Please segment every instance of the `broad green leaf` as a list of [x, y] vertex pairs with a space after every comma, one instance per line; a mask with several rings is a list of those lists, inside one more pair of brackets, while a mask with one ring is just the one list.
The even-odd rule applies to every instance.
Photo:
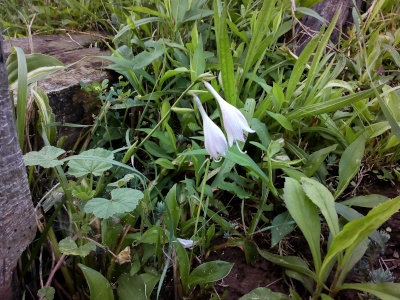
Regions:
[[233, 266], [233, 263], [229, 263], [224, 261], [220, 261], [216, 260], [218, 261], [213, 261], [204, 263], [197, 267], [190, 273], [189, 277], [188, 284], [193, 286], [193, 285], [210, 283], [215, 282], [224, 278], [229, 274]]
[[335, 208], [335, 200], [330, 192], [325, 186], [313, 179], [304, 177], [299, 181], [302, 183], [302, 187], [304, 191], [312, 202], [319, 207], [327, 223], [329, 228], [333, 235], [339, 234], [339, 226], [338, 217]]
[[354, 198], [340, 202], [340, 204], [350, 206], [356, 206], [370, 208], [376, 207], [378, 205], [388, 200], [388, 197], [382, 195], [376, 194], [369, 194], [371, 195], [362, 196], [358, 196]]
[[[113, 166], [109, 163], [102, 162], [96, 161], [85, 160], [79, 161], [75, 161], [73, 160], [68, 163], [69, 168], [67, 173], [76, 177], [80, 177], [88, 174], [92, 174], [96, 176], [100, 176], [104, 172], [110, 169]], [[114, 158], [114, 154], [110, 151], [106, 150], [102, 148], [97, 148], [95, 149], [87, 150], [78, 155], [87, 156], [93, 156], [99, 158], [103, 158], [112, 160]]]
[[288, 177], [285, 179], [284, 192], [284, 200], [287, 208], [295, 221], [301, 230], [306, 239], [312, 253], [314, 262], [314, 266], [317, 273], [319, 272], [321, 265], [320, 239], [321, 227], [317, 207], [307, 197], [298, 181]]
[[44, 297], [43, 300], [53, 300], [54, 298], [55, 293], [55, 289], [53, 287], [47, 286], [45, 286], [38, 290], [37, 296], [38, 295], [40, 297]]
[[358, 290], [372, 294], [382, 299], [387, 300], [397, 300], [399, 299], [400, 291], [400, 283], [380, 283], [376, 284], [372, 283], [345, 283], [339, 288], [342, 289], [353, 289]]
[[[42, 80], [53, 73], [65, 68], [64, 64], [57, 59], [53, 57], [43, 54], [36, 53], [32, 54], [26, 54], [25, 57], [26, 58], [27, 82], [28, 85], [34, 82]], [[17, 54], [11, 54], [7, 60], [7, 68], [10, 90], [15, 90], [18, 86], [18, 65]], [[17, 50], [18, 47], [14, 48]], [[18, 54], [21, 53], [17, 51]]]
[[[176, 230], [179, 222], [180, 216], [180, 208], [177, 201], [176, 196], [177, 198], [176, 191], [176, 183], [169, 191], [166, 197], [165, 198], [165, 203], [168, 207], [172, 218], [172, 222], [175, 233], [176, 235]], [[169, 230], [169, 216], [165, 210], [165, 223], [166, 223], [168, 227], [167, 227]]]
[[128, 188], [121, 188], [112, 190], [111, 195], [112, 200], [108, 200], [103, 198], [94, 198], [87, 202], [83, 210], [88, 213], [92, 213], [96, 216], [100, 218], [108, 218], [115, 215], [115, 214], [129, 212], [134, 210], [138, 204], [140, 200], [144, 197], [143, 193], [140, 191]]
[[365, 144], [365, 136], [360, 136], [352, 143], [347, 147], [342, 156], [339, 163], [339, 183], [335, 195], [334, 194], [335, 199], [340, 196], [353, 178], [358, 172], [361, 165], [362, 157], [364, 156]]
[[103, 275], [96, 271], [82, 264], [78, 264], [82, 271], [86, 279], [89, 286], [90, 292], [90, 300], [113, 300], [114, 298], [112, 290], [108, 281]]
[[275, 227], [271, 228], [271, 248], [273, 247], [282, 240], [282, 238], [294, 230], [295, 225], [289, 222], [293, 221], [293, 220], [288, 211], [278, 215], [274, 218], [272, 224], [270, 225]]
[[65, 150], [56, 147], [50, 146], [45, 146], [39, 151], [32, 151], [24, 155], [24, 162], [26, 166], [37, 165], [39, 165], [44, 168], [49, 168], [64, 164], [63, 163], [63, 162], [56, 159], [60, 156], [65, 153]]
[[169, 78], [174, 76], [180, 74], [187, 72], [189, 72], [190, 71], [186, 68], [184, 67], [180, 67], [173, 70], [169, 70], [161, 77], [160, 81], [159, 86], [162, 87], [163, 83]]
[[175, 169], [175, 167], [170, 160], [164, 158], [160, 158], [158, 159], [154, 162], [164, 168], [169, 169], [173, 169], [171, 170]]
[[334, 300], [334, 299], [330, 297], [331, 296], [324, 294], [322, 294], [320, 295], [322, 300]]
[[70, 237], [67, 237], [59, 242], [59, 249], [63, 254], [70, 255], [77, 255], [82, 257], [86, 257], [91, 251], [95, 251], [96, 249], [96, 244], [93, 242], [89, 242], [79, 247], [77, 245], [74, 240]]
[[152, 155], [156, 157], [158, 157], [172, 160], [172, 158], [171, 156], [167, 154], [167, 152], [156, 143], [152, 141], [149, 140], [144, 143], [144, 148]]
[[305, 164], [303, 168], [303, 171], [306, 176], [309, 177], [313, 175], [321, 165], [326, 158], [330, 153], [336, 149], [337, 145], [338, 144], [335, 144], [328, 147], [319, 150], [314, 152], [310, 155], [308, 156]]
[[360, 260], [364, 255], [367, 249], [369, 244], [369, 241], [367, 238], [358, 245], [350, 256], [347, 262], [344, 266], [340, 274], [338, 281], [338, 286], [339, 286], [343, 283], [346, 278], [347, 275]]
[[266, 112], [273, 118], [282, 126], [286, 129], [292, 132], [294, 131], [292, 126], [290, 122], [284, 115], [276, 113], [274, 113], [270, 111]]
[[314, 279], [315, 280], [316, 279], [316, 275], [310, 270], [307, 264], [304, 260], [299, 257], [295, 256], [282, 256], [270, 253], [264, 250], [258, 249], [259, 254], [266, 259], [285, 268], [291, 269], [308, 276]]
[[171, 12], [172, 16], [175, 21], [175, 24], [176, 26], [182, 22], [189, 5], [189, 2], [185, 0], [171, 0]]
[[118, 286], [117, 290], [118, 296], [120, 300], [147, 300], [146, 292], [146, 288], [145, 284], [142, 279], [139, 275], [135, 275], [131, 276], [128, 274], [122, 274], [118, 279]]
[[241, 300], [285, 300], [289, 299], [289, 297], [281, 293], [276, 292], [272, 292], [270, 289], [264, 287], [260, 287], [253, 290], [249, 293], [238, 299]]
[[218, 184], [218, 188], [230, 192], [234, 195], [241, 199], [246, 199], [250, 198], [251, 195], [241, 188], [234, 182], [229, 182], [223, 181]]
[[381, 226], [388, 218], [400, 209], [400, 196], [387, 201], [372, 209], [364, 218], [356, 219], [346, 224], [341, 232], [334, 237], [328, 252], [325, 258], [320, 272], [317, 276], [321, 279], [327, 266], [334, 257], [340, 252], [346, 249], [346, 253], [342, 262], [343, 266], [349, 258], [355, 248], [375, 230]]
[[314, 280], [308, 276], [298, 272], [291, 269], [285, 269], [285, 271], [286, 275], [301, 282], [304, 287], [305, 287], [310, 294], [313, 294], [314, 290]]
[[182, 285], [183, 286], [184, 294], [187, 295], [190, 293], [189, 285], [188, 285], [190, 266], [188, 255], [185, 249], [181, 243], [179, 241], [175, 240], [173, 244], [175, 248], [178, 260], [179, 273], [180, 273]]

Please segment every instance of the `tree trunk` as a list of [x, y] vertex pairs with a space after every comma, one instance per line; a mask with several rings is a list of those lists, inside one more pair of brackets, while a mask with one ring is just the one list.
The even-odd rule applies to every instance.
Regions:
[[[347, 28], [353, 25], [352, 9], [354, 6], [353, 0], [323, 0], [315, 5], [312, 9], [316, 12], [330, 24], [335, 15], [339, 10], [342, 5], [342, 8], [338, 20], [330, 38], [331, 42], [336, 45], [338, 42], [341, 29], [342, 31], [342, 35], [347, 33]], [[298, 37], [296, 40], [297, 49], [295, 54], [299, 55], [311, 39], [315, 34], [319, 32], [322, 26], [322, 22], [308, 15], [304, 15], [300, 21], [307, 29], [307, 33], [302, 26], [298, 25], [296, 27]], [[362, 0], [355, 0], [358, 9], [360, 9], [362, 4]]]
[[0, 298], [5, 300], [17, 298], [16, 282], [13, 282], [13, 273], [21, 254], [34, 238], [36, 232], [35, 213], [30, 194], [26, 172], [20, 147], [17, 139], [11, 102], [8, 83], [8, 78], [5, 66], [5, 61], [3, 51], [3, 41], [0, 29]]

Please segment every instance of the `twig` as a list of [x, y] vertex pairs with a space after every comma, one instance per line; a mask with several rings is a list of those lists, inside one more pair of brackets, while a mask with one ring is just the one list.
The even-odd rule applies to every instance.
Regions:
[[[56, 272], [61, 266], [66, 258], [68, 256], [65, 254], [63, 254], [60, 258], [58, 262], [52, 270], [48, 278], [45, 286], [48, 287], [50, 286]], [[75, 242], [78, 237], [78, 235], [76, 235], [72, 238]], [[44, 296], [42, 296], [38, 299], [41, 300], [45, 299], [44, 298]]]

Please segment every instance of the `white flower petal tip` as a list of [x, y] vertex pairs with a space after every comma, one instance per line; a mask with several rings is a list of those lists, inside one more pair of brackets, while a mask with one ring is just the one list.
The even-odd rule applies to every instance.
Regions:
[[211, 92], [218, 102], [220, 106], [222, 114], [224, 125], [227, 135], [228, 139], [228, 143], [231, 148], [234, 142], [239, 141], [245, 142], [247, 136], [242, 132], [245, 131], [250, 133], [254, 133], [255, 131], [251, 129], [246, 120], [243, 114], [234, 106], [225, 101], [215, 90], [208, 82], [203, 81], [203, 83], [207, 89]]
[[182, 244], [184, 248], [190, 248], [194, 246], [197, 242], [194, 241], [189, 239], [185, 239], [177, 238], [178, 242]]
[[203, 120], [203, 129], [204, 133], [205, 147], [207, 151], [214, 160], [218, 162], [222, 159], [220, 158], [225, 156], [228, 148], [227, 143], [225, 136], [220, 128], [209, 118], [204, 109], [199, 98], [195, 95], [193, 95], [196, 104], [199, 110]]

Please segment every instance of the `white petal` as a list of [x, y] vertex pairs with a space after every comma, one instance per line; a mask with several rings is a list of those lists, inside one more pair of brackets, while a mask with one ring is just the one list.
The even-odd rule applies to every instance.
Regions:
[[195, 242], [194, 241], [189, 239], [185, 239], [177, 238], [178, 242], [182, 244], [184, 248], [190, 248], [192, 247], [197, 243]]
[[209, 118], [201, 104], [201, 102], [198, 97], [194, 95], [195, 102], [198, 107], [203, 119], [203, 129], [204, 133], [205, 147], [207, 151], [213, 159], [218, 160], [222, 156], [226, 155], [227, 148], [227, 144], [225, 136], [220, 128]]

